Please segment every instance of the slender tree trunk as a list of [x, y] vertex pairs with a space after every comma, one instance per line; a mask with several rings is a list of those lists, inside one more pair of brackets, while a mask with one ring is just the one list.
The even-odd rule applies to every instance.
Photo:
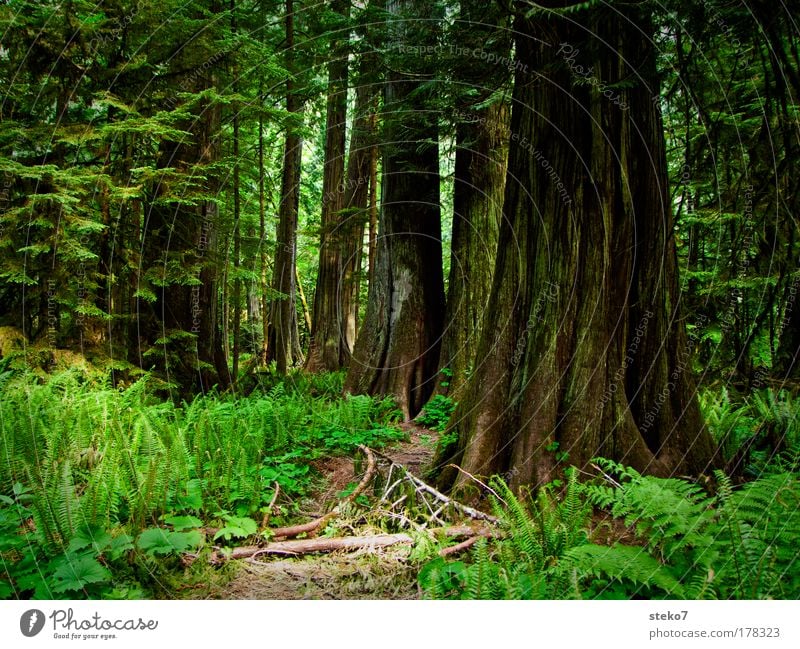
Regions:
[[[438, 360], [444, 309], [439, 192], [437, 117], [431, 109], [434, 92], [429, 84], [423, 88], [419, 69], [406, 72], [391, 71], [384, 88], [384, 108], [387, 142], [384, 157], [381, 207], [374, 278], [370, 289], [365, 321], [358, 336], [345, 385], [347, 392], [393, 395], [405, 416], [409, 419], [418, 413], [433, 390]], [[396, 17], [391, 26], [399, 43], [424, 43], [436, 36], [430, 20], [436, 10], [418, 0], [402, 0], [388, 3], [387, 12]]]
[[315, 329], [307, 369], [314, 371], [322, 369], [333, 371], [346, 366], [349, 362], [356, 335], [364, 228], [367, 216], [370, 173], [370, 159], [373, 136], [370, 111], [373, 93], [370, 86], [359, 83], [356, 88], [355, 116], [351, 136], [347, 172], [336, 188], [338, 199], [337, 213], [333, 215], [326, 241], [328, 256], [323, 267], [323, 251], [320, 258], [320, 270], [315, 298]]
[[312, 327], [311, 316], [305, 294], [302, 284], [300, 275], [296, 265], [295, 268], [295, 278], [298, 295], [301, 303], [301, 306], [304, 317], [304, 323], [308, 332], [310, 333]]
[[[377, 247], [378, 209], [377, 191], [378, 187], [378, 176], [379, 148], [376, 142], [370, 147], [369, 178], [369, 229], [368, 233], [369, 237], [368, 242], [368, 284], [370, 288], [373, 282]], [[377, 107], [370, 116], [370, 126], [373, 133], [377, 133], [378, 120]]]
[[[343, 205], [344, 185], [348, 74], [347, 33], [338, 36], [331, 41], [328, 68], [328, 89], [324, 157], [319, 265], [314, 298], [311, 338], [306, 366], [307, 371], [316, 372], [322, 370], [334, 371], [340, 369], [347, 361], [349, 350], [341, 328], [342, 314], [341, 290], [342, 242], [343, 235], [340, 219], [340, 213]], [[331, 0], [331, 10], [343, 16], [349, 16], [349, 0]]]
[[[275, 360], [278, 373], [285, 374], [290, 366], [302, 360], [297, 323], [295, 270], [296, 258], [296, 236], [299, 200], [302, 140], [298, 132], [299, 123], [302, 119], [303, 109], [302, 101], [295, 91], [294, 82], [290, 76], [286, 83], [286, 108], [290, 116], [286, 129], [279, 219], [272, 287], [280, 296], [272, 302], [269, 331], [269, 352]], [[289, 64], [294, 54], [294, 0], [286, 0], [286, 50]]]
[[[364, 230], [370, 213], [370, 196], [372, 177], [372, 160], [376, 135], [374, 115], [369, 111], [377, 95], [369, 84], [359, 83], [356, 90], [355, 117], [351, 137], [343, 205], [341, 259], [341, 322], [342, 340], [347, 349], [345, 365], [349, 363], [358, 332], [358, 321], [359, 299], [361, 289]], [[365, 58], [359, 79], [364, 78], [371, 59]]]
[[[233, 261], [235, 275], [233, 293], [233, 324], [232, 375], [234, 383], [238, 380], [239, 360], [241, 336], [241, 280], [239, 276], [241, 250], [240, 221], [240, 172], [239, 157], [240, 153], [239, 114], [239, 105], [233, 104], [233, 155], [234, 159], [233, 180], [234, 224], [233, 236], [234, 240]], [[235, 0], [230, 0], [231, 29], [233, 36], [237, 35], [236, 8]], [[234, 94], [238, 93], [238, 66], [233, 67], [233, 90]]]
[[[258, 167], [259, 171], [258, 184], [259, 206], [259, 240], [260, 274], [261, 316], [261, 347], [259, 355], [261, 366], [267, 365], [268, 360], [269, 328], [269, 303], [267, 294], [268, 280], [267, 256], [266, 251], [266, 218], [265, 185], [264, 144], [264, 117], [263, 112], [265, 101], [263, 86], [263, 79], [259, 78], [259, 99], [258, 132]], [[260, 2], [260, 15], [262, 24], [266, 23], [265, 1]], [[263, 46], [264, 35], [262, 29], [261, 40]]]
[[[495, 319], [482, 332], [477, 366], [451, 422], [460, 439], [453, 460], [474, 475], [504, 474], [513, 487], [544, 484], [554, 478], [559, 460], [584, 467], [595, 455], [609, 457], [641, 470], [661, 474], [702, 472], [714, 456], [712, 440], [702, 423], [694, 392], [678, 295], [677, 266], [668, 196], [666, 164], [650, 29], [646, 17], [635, 9], [623, 9], [625, 16], [594, 9], [516, 21], [517, 54], [523, 67], [517, 68], [511, 129], [512, 134], [503, 219], [489, 310]], [[454, 471], [443, 472], [444, 484], [467, 485]], [[587, 84], [584, 70], [592, 70], [594, 81]]]

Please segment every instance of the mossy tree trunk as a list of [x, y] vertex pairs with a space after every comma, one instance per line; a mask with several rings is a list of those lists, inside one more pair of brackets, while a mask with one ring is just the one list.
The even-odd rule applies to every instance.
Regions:
[[[295, 83], [291, 77], [286, 80], [286, 108], [288, 115], [284, 146], [282, 178], [276, 242], [275, 262], [273, 269], [272, 288], [277, 297], [272, 301], [269, 320], [267, 360], [275, 360], [278, 374], [286, 374], [288, 368], [303, 360], [300, 346], [296, 305], [297, 294], [296, 275], [297, 236], [302, 148], [302, 140], [299, 131], [303, 118], [303, 101], [296, 91]], [[293, 70], [292, 62], [294, 43], [294, 0], [286, 0], [286, 15], [285, 19], [286, 37], [287, 69]]]
[[[390, 69], [384, 88], [384, 137], [382, 194], [374, 273], [370, 286], [365, 321], [358, 335], [345, 385], [348, 392], [393, 395], [406, 418], [416, 416], [435, 387], [444, 308], [439, 185], [438, 124], [434, 106], [435, 92], [429, 75], [413, 56], [395, 60], [409, 67]], [[435, 41], [436, 30], [431, 20], [437, 10], [419, 0], [399, 0], [387, 3], [387, 10], [392, 17], [389, 27], [396, 43], [420, 44]]]
[[[664, 146], [653, 51], [647, 17], [635, 9], [595, 8], [563, 16], [517, 18], [516, 47], [521, 66], [517, 69], [513, 101], [509, 165], [496, 268], [488, 310], [494, 321], [483, 329], [476, 368], [451, 422], [459, 442], [440, 459], [455, 462], [474, 475], [504, 474], [513, 487], [544, 484], [554, 478], [560, 461], [584, 467], [594, 456], [605, 456], [654, 474], [698, 473], [706, 469], [714, 453], [712, 441], [702, 422], [695, 396], [680, 305]], [[464, 484], [463, 476], [447, 470], [440, 476], [443, 484]]]
[[[340, 41], [333, 41], [331, 47], [332, 60], [329, 66], [329, 86], [323, 183], [321, 244], [313, 312], [311, 340], [306, 367], [308, 371], [337, 371], [348, 364], [355, 340], [357, 301], [363, 230], [369, 177], [367, 137], [369, 88], [357, 86], [355, 113], [346, 176], [345, 171], [345, 124], [347, 113], [347, 95], [348, 73], [347, 49]], [[349, 2], [340, 2], [332, 7], [345, 18], [349, 13]]]

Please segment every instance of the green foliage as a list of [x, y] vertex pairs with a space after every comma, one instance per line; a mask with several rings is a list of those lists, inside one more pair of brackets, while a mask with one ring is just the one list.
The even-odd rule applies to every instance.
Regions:
[[233, 538], [240, 539], [255, 535], [258, 530], [258, 525], [255, 520], [248, 517], [238, 517], [225, 514], [223, 517], [225, 524], [214, 536], [214, 540], [221, 538], [229, 541]]
[[501, 478], [493, 478], [490, 485], [496, 494], [491, 496], [495, 515], [499, 518], [504, 537], [497, 541], [491, 550], [484, 539], [477, 543], [470, 564], [459, 562], [450, 564], [441, 558], [426, 565], [420, 573], [420, 584], [427, 596], [435, 598], [488, 599], [543, 599], [563, 597], [571, 587], [567, 573], [561, 569], [561, 560], [571, 550], [587, 543], [586, 529], [591, 509], [583, 496], [585, 487], [577, 480], [577, 471], [569, 470], [561, 498], [557, 487], [550, 485], [540, 490], [536, 497], [521, 499], [512, 492]]
[[757, 477], [767, 472], [797, 471], [800, 466], [800, 400], [785, 390], [777, 391], [767, 388], [753, 392], [747, 399], [734, 400], [727, 389], [723, 388], [719, 393], [708, 391], [701, 395], [700, 401], [704, 416], [730, 471], [743, 473], [751, 477]]
[[253, 394], [247, 398], [204, 396], [179, 405], [157, 399], [149, 375], [121, 390], [74, 370], [57, 373], [44, 382], [31, 373], [0, 373], [0, 551], [6, 571], [0, 592], [8, 596], [124, 596], [112, 583], [139, 593], [137, 584], [152, 584], [159, 569], [151, 563], [156, 560], [175, 570], [178, 555], [201, 548], [203, 521], [222, 526], [215, 538], [230, 541], [257, 534], [256, 518], [273, 498], [277, 482], [284, 502], [291, 504], [314, 486], [313, 460], [332, 454], [352, 453], [360, 443], [377, 447], [403, 436], [391, 423], [395, 409], [391, 401], [360, 396], [333, 401], [329, 388], [340, 380], [320, 378], [312, 394], [302, 391], [312, 385], [277, 384], [266, 394]]
[[[440, 558], [429, 563], [420, 571], [419, 582], [427, 596], [435, 598], [652, 598], [724, 599], [797, 598], [800, 593], [800, 567], [795, 545], [800, 529], [800, 480], [795, 473], [773, 473], [736, 489], [722, 472], [717, 473], [717, 492], [713, 495], [686, 479], [650, 477], [607, 460], [597, 459], [598, 465], [613, 484], [578, 484], [575, 470], [568, 473], [567, 483], [560, 495], [552, 484], [540, 490], [535, 498], [519, 499], [498, 479], [492, 479], [493, 502], [505, 534], [490, 546], [484, 539], [476, 545], [469, 562], [450, 562]], [[593, 543], [589, 529], [591, 507], [598, 507], [635, 534], [635, 542]]]
[[451, 397], [445, 395], [437, 394], [427, 403], [420, 414], [416, 417], [416, 422], [433, 430], [443, 432], [446, 428], [448, 422], [456, 404]]
[[199, 546], [202, 542], [202, 535], [196, 530], [188, 532], [179, 532], [158, 528], [149, 528], [141, 533], [137, 540], [137, 548], [151, 556], [163, 556], [173, 554], [177, 555]]
[[[800, 482], [795, 474], [776, 474], [756, 480], [735, 491], [726, 475], [718, 473], [719, 490], [716, 496], [710, 496], [702, 488], [685, 480], [652, 478], [601, 460], [604, 470], [619, 477], [620, 487], [597, 486], [588, 488], [590, 499], [634, 527], [643, 544], [641, 569], [654, 558], [662, 567], [650, 580], [642, 582], [645, 594], [694, 598], [796, 598], [800, 589], [796, 554], [793, 549], [800, 519], [796, 506], [800, 493]], [[614, 570], [614, 564], [605, 565], [607, 576], [622, 580], [628, 572]], [[670, 576], [678, 586], [668, 587]]]

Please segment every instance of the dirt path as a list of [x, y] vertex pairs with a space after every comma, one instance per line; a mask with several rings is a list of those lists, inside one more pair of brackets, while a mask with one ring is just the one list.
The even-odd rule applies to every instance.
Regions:
[[[416, 580], [417, 568], [410, 559], [411, 548], [407, 546], [395, 546], [381, 549], [290, 558], [262, 558], [241, 561], [237, 575], [215, 597], [221, 599], [414, 599], [419, 596]], [[408, 422], [401, 426], [409, 438], [385, 450], [385, 454], [398, 464], [402, 464], [418, 476], [432, 463], [438, 434]], [[325, 486], [316, 493], [308, 508], [318, 515], [327, 510], [339, 492], [358, 479], [355, 475], [353, 458], [335, 457], [318, 462], [315, 467], [325, 477]], [[365, 533], [348, 527], [347, 520], [334, 523], [343, 526], [343, 533]]]

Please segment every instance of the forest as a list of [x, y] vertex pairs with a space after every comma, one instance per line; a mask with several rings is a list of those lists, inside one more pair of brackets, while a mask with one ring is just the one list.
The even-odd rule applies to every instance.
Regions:
[[800, 264], [800, 5], [787, 0], [0, 0], [0, 599], [797, 599], [800, 595]]

